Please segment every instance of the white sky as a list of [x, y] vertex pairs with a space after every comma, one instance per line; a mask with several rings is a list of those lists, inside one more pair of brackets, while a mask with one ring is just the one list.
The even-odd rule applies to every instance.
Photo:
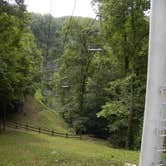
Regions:
[[[74, 1], [76, 0], [52, 0], [52, 10], [51, 14], [56, 17], [66, 16], [70, 16], [72, 13], [72, 12], [74, 5]], [[25, 0], [25, 4], [27, 4], [27, 7], [28, 11], [39, 13], [43, 14], [50, 13], [51, 5], [51, 0]], [[74, 16], [92, 17], [93, 18], [95, 17], [95, 13], [91, 4], [91, 0], [77, 0], [76, 9], [75, 7]]]

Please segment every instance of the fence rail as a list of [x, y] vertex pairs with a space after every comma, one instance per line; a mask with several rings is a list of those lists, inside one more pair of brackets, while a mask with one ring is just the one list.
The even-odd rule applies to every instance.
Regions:
[[[7, 127], [15, 129], [24, 129], [28, 131], [31, 131], [39, 133], [46, 134], [52, 136], [57, 136], [67, 138], [77, 138], [82, 139], [81, 135], [76, 135], [67, 133], [57, 132], [55, 130], [45, 129], [47, 128], [36, 127], [32, 126], [32, 125], [20, 123], [12, 121], [8, 121], [6, 124]], [[111, 161], [110, 166], [122, 166], [122, 164], [114, 162], [112, 162]]]
[[35, 127], [31, 125], [27, 124], [24, 124], [12, 121], [8, 121], [6, 125], [11, 128], [18, 129], [23, 129], [35, 132], [49, 135], [53, 136], [57, 136], [67, 138], [77, 138], [81, 139], [81, 135], [76, 135], [67, 133], [57, 132], [54, 130], [46, 129], [39, 127]]

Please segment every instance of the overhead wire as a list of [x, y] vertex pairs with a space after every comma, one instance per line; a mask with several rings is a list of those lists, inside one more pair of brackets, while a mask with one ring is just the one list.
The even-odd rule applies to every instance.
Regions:
[[51, 25], [52, 11], [53, 2], [54, 1], [50, 0], [50, 7], [49, 14], [48, 27], [47, 40], [47, 46], [46, 59], [48, 57], [49, 51], [50, 40], [51, 30]]
[[[101, 25], [101, 16], [98, 14], [96, 14], [95, 18], [91, 19], [90, 20], [86, 27], [88, 27], [88, 29], [86, 29], [82, 32], [86, 35], [88, 35], [89, 33], [89, 35], [94, 32], [98, 32], [101, 31], [101, 27], [99, 30], [95, 29], [97, 30], [93, 30], [93, 26], [96, 22], [98, 17], [99, 17], [100, 27]], [[91, 48], [91, 45], [89, 42], [90, 45], [88, 46], [88, 50], [93, 51], [101, 51], [101, 48], [96, 48], [98, 49], [94, 48]], [[92, 47], [94, 47], [93, 45]]]
[[54, 1], [50, 0], [50, 9], [49, 14], [48, 27], [48, 39], [50, 37], [51, 25], [52, 11], [53, 2]]
[[66, 43], [68, 34], [69, 34], [71, 29], [73, 18], [74, 13], [77, 3], [78, 0], [75, 0], [74, 2], [74, 6], [73, 7], [71, 16], [69, 22], [69, 26], [68, 24], [67, 30], [65, 34], [63, 45], [63, 48], [65, 48]]
[[[53, 4], [53, 0], [50, 0], [50, 8], [48, 12], [48, 31], [45, 33], [47, 33], [46, 36], [47, 34], [46, 48], [46, 52], [43, 62], [43, 79], [45, 82], [45, 87], [43, 89], [43, 96], [47, 96], [44, 99], [47, 104], [48, 99], [47, 101], [48, 93], [49, 79], [50, 79], [48, 75], [48, 65], [49, 67], [48, 59], [50, 47], [50, 42], [51, 30], [51, 26], [52, 12]], [[52, 69], [51, 71], [53, 71]], [[47, 18], [46, 19], [47, 21]]]
[[84, 32], [87, 34], [90, 33], [90, 29], [95, 23], [97, 19], [98, 15], [95, 15], [97, 16], [93, 19], [90, 19], [89, 24], [88, 22], [87, 27], [89, 27], [89, 31]]
[[46, 21], [46, 22], [48, 26], [48, 31], [46, 33], [46, 39], [47, 37], [46, 44], [46, 51], [43, 62], [43, 71], [44, 71], [46, 67], [47, 69], [47, 60], [49, 59], [47, 59], [49, 55], [50, 43], [51, 29], [51, 24], [52, 12], [53, 2], [54, 1], [50, 0], [50, 8], [48, 12], [49, 13], [48, 17], [48, 21]]
[[[67, 38], [71, 30], [73, 20], [73, 16], [78, 2], [78, 0], [75, 0], [74, 3], [71, 15], [69, 21], [67, 28], [67, 30], [65, 34], [63, 43], [63, 47], [64, 49], [67, 41]], [[50, 10], [49, 14], [50, 13], [49, 25], [48, 32], [49, 30], [48, 35], [48, 40], [50, 36], [51, 24], [51, 20], [52, 6], [52, 0], [51, 1]], [[92, 27], [97, 19], [98, 15], [96, 15], [96, 17], [94, 19], [90, 20], [89, 25], [87, 26]], [[86, 32], [86, 33], [90, 33], [88, 32], [90, 31]]]

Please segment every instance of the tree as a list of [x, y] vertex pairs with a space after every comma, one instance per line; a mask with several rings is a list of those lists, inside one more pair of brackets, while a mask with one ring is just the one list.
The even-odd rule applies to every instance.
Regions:
[[[94, 21], [90, 19], [74, 18], [72, 24], [66, 43], [67, 43], [65, 48], [64, 53], [58, 60], [58, 68], [55, 74], [55, 89], [58, 93], [57, 99], [59, 104], [59, 109], [62, 113], [64, 118], [75, 128], [76, 132], [91, 134], [101, 137], [106, 138], [108, 134], [107, 120], [103, 118], [97, 118], [96, 113], [100, 112], [102, 107], [108, 99], [105, 89], [110, 81], [118, 77], [119, 73], [119, 65], [117, 61], [117, 58], [113, 56], [112, 51], [108, 45], [105, 45], [105, 41], [101, 34], [100, 29], [100, 25], [99, 21]], [[100, 48], [100, 52], [92, 52], [90, 48]], [[68, 26], [63, 28], [64, 34], [68, 31]]]
[[0, 20], [1, 24], [0, 29], [1, 33], [0, 38], [0, 64], [1, 62], [0, 71], [0, 103], [2, 107], [1, 116], [1, 120], [3, 117], [4, 128], [5, 124], [6, 111], [8, 104], [14, 100], [23, 101], [25, 96], [29, 94], [34, 94], [36, 88], [35, 87], [40, 80], [40, 63], [41, 61], [40, 52], [36, 49], [33, 36], [28, 25], [29, 19], [29, 15], [27, 14], [22, 1], [16, 1], [16, 5], [11, 5], [5, 1], [1, 1], [0, 12]]
[[[64, 117], [69, 123], [73, 125], [77, 132], [84, 132], [87, 130], [85, 125], [89, 118], [86, 114], [87, 112], [86, 108], [87, 94], [87, 87], [88, 81], [90, 74], [90, 70], [94, 55], [90, 53], [88, 49], [91, 45], [93, 46], [97, 45], [98, 39], [98, 27], [92, 25], [93, 32], [89, 27], [90, 22], [91, 24], [91, 20], [86, 18], [74, 18], [72, 22], [72, 26], [71, 26], [69, 35], [68, 36], [63, 55], [59, 58], [58, 63], [58, 70], [55, 74], [55, 78], [56, 90], [58, 91], [60, 107]], [[62, 29], [65, 35], [68, 30], [68, 26], [66, 26]], [[68, 25], [68, 22], [65, 24]]]
[[[148, 23], [143, 12], [147, 9], [149, 1], [129, 0], [125, 1], [121, 0], [117, 1], [113, 0], [105, 1], [101, 0], [97, 0], [100, 4], [99, 11], [102, 17], [103, 21], [103, 30], [111, 48], [112, 48], [113, 53], [118, 59], [121, 65], [121, 82], [119, 86], [125, 87], [126, 78], [130, 78], [130, 81], [128, 83], [128, 87], [130, 87], [126, 93], [126, 97], [123, 93], [122, 89], [120, 89], [120, 93], [113, 94], [110, 90], [110, 95], [113, 95], [115, 99], [111, 100], [106, 105], [107, 110], [103, 106], [103, 112], [97, 116], [105, 116], [110, 107], [110, 117], [107, 113], [109, 120], [112, 116], [111, 111], [111, 107], [113, 107], [114, 112], [122, 109], [124, 112], [128, 111], [128, 121], [126, 131], [125, 145], [127, 149], [128, 148], [133, 146], [137, 140], [134, 139], [135, 135], [137, 135], [134, 130], [139, 130], [142, 117], [143, 113], [143, 106], [140, 107], [139, 103], [143, 104], [142, 99], [144, 99], [145, 90], [140, 86], [145, 85], [146, 77], [146, 68], [147, 54], [148, 32]], [[119, 80], [118, 80], [111, 83], [111, 85], [119, 83]], [[124, 106], [114, 107], [117, 103], [118, 106], [121, 102]], [[120, 116], [116, 121], [120, 123]], [[124, 95], [123, 99], [121, 99], [120, 95]], [[126, 104], [122, 102], [124, 102], [124, 98], [127, 101]], [[138, 93], [142, 97], [138, 98]]]

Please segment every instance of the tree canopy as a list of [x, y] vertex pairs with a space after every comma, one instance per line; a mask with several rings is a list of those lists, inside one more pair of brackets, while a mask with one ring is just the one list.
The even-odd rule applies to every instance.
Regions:
[[0, 102], [7, 104], [14, 100], [23, 101], [24, 97], [29, 94], [34, 94], [36, 87], [40, 82], [41, 68], [41, 64], [42, 58], [40, 53], [38, 49], [36, 48], [33, 35], [29, 26], [30, 16], [26, 11], [25, 7], [22, 1], [16, 1], [15, 6], [5, 1], [1, 0], [0, 11], [0, 22], [1, 24], [0, 29], [1, 33], [0, 38], [0, 92]]

